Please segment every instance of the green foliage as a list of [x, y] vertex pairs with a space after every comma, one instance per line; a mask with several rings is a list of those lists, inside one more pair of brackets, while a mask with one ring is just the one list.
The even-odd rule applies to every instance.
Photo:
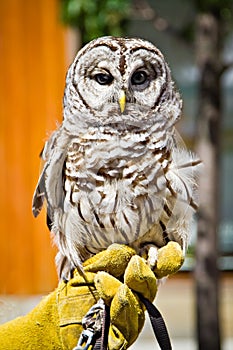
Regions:
[[120, 36], [125, 34], [127, 21], [129, 14], [130, 0], [61, 0], [61, 13], [63, 22], [74, 27], [77, 27], [80, 31], [83, 43], [84, 44], [97, 37], [108, 35]]

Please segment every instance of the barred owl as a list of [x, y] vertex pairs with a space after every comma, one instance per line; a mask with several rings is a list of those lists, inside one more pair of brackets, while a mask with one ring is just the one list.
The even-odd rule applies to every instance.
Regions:
[[62, 123], [46, 143], [43, 153], [44, 167], [35, 192], [33, 202], [33, 213], [36, 217], [40, 212], [45, 198], [47, 203], [47, 217], [59, 251], [57, 259], [59, 274], [66, 276], [72, 267], [81, 267], [81, 262], [115, 242], [130, 245], [139, 253], [148, 247], [160, 248], [170, 241], [177, 241], [185, 252], [190, 230], [190, 221], [197, 207], [195, 178], [198, 172], [200, 161], [183, 147], [177, 138], [174, 126], [181, 116], [182, 100], [174, 85], [169, 68], [161, 52], [152, 44], [142, 39], [103, 37], [92, 41], [79, 51], [68, 71], [64, 96], [64, 118]]

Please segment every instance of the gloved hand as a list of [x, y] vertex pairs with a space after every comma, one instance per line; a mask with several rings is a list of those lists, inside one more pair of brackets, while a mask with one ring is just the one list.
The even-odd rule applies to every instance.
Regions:
[[[157, 292], [157, 281], [155, 275], [160, 278], [176, 272], [181, 266], [183, 262], [183, 255], [179, 244], [174, 242], [170, 242], [164, 247], [158, 249], [158, 256], [156, 265], [153, 273], [144, 259], [136, 255], [134, 250], [124, 245], [114, 244], [104, 251], [87, 260], [84, 264], [85, 280], [80, 274], [76, 272], [74, 278], [64, 287], [68, 289], [70, 294], [74, 287], [74, 292], [77, 296], [77, 288], [79, 285], [79, 298], [83, 297], [86, 301], [90, 308], [95, 302], [93, 297], [87, 289], [88, 284], [97, 300], [101, 297], [106, 304], [110, 306], [110, 324], [108, 344], [110, 350], [127, 349], [137, 338], [144, 324], [144, 312], [145, 308], [139, 298], [137, 293], [141, 294], [152, 302]], [[88, 310], [82, 302], [73, 301], [72, 303], [67, 303], [67, 292], [65, 292], [65, 296], [62, 302], [63, 307], [66, 311], [60, 309], [60, 321], [66, 313], [69, 306], [71, 318], [74, 316], [75, 303], [83, 305], [82, 310], [79, 310], [79, 315], [78, 324], [80, 324], [82, 318]], [[71, 327], [71, 322], [66, 321], [67, 327], [61, 328], [62, 340], [68, 344], [77, 342], [78, 335], [77, 330], [80, 332], [80, 328]], [[61, 324], [66, 325], [63, 321]], [[70, 349], [67, 344], [67, 349]]]
[[[127, 246], [117, 244], [113, 244], [106, 250], [87, 260], [84, 264], [84, 276], [76, 271], [74, 277], [66, 284], [64, 284], [59, 295], [59, 310], [62, 340], [65, 348], [70, 349], [69, 345], [75, 346], [77, 342], [80, 323], [83, 317], [92, 305], [101, 297], [106, 304], [110, 306], [110, 324], [108, 344], [110, 350], [119, 349], [127, 349], [136, 339], [144, 324], [144, 307], [138, 296], [135, 292], [139, 292], [151, 301], [154, 299], [157, 289], [157, 285], [155, 275], [147, 265], [144, 259], [137, 256], [134, 250]], [[76, 322], [74, 319], [74, 310], [79, 304], [78, 309], [79, 313], [76, 313]], [[133, 286], [134, 291], [130, 290]], [[70, 319], [66, 318], [68, 314]], [[86, 307], [86, 302], [89, 307]], [[82, 304], [82, 309], [79, 308]], [[76, 296], [74, 299], [74, 292]]]
[[[58, 289], [58, 307], [60, 330], [61, 338], [64, 349], [73, 349], [77, 344], [80, 335], [83, 328], [81, 324], [83, 318], [89, 310], [101, 297], [95, 285], [95, 279], [99, 271], [103, 271], [110, 278], [112, 277], [117, 283], [120, 282], [117, 278], [121, 279], [130, 260], [135, 253], [133, 249], [127, 246], [116, 244], [112, 244], [108, 249], [97, 254], [83, 263], [84, 270], [84, 274], [75, 270], [73, 278], [68, 283], [62, 282]], [[106, 284], [104, 290], [114, 293], [113, 286]]]
[[[76, 345], [82, 330], [81, 321], [90, 308], [101, 297], [110, 307], [109, 350], [126, 349], [135, 341], [144, 323], [144, 308], [138, 297], [139, 292], [152, 301], [156, 293], [157, 287], [155, 277], [143, 259], [136, 255], [134, 250], [126, 246], [113, 244], [107, 250], [95, 255], [84, 263], [84, 275], [76, 270], [72, 279], [67, 283], [61, 282], [55, 291], [42, 300], [43, 301], [27, 315], [16, 319], [0, 326], [0, 340], [1, 348], [6, 350], [45, 349], [73, 349]], [[159, 249], [155, 272], [158, 277], [162, 277], [168, 274], [176, 272], [183, 262], [182, 251], [177, 243], [170, 242], [167, 246]]]
[[98, 254], [84, 263], [84, 274], [80, 273], [76, 270], [73, 277], [68, 283], [62, 281], [56, 290], [47, 296], [29, 313], [25, 316], [19, 317], [0, 326], [0, 349], [9, 350], [25, 350], [30, 349], [45, 350], [56, 350], [73, 349], [76, 345], [82, 330], [82, 319], [91, 307], [98, 301], [99, 297], [94, 284], [94, 280], [97, 271], [102, 270], [106, 271], [114, 276], [119, 277], [123, 275], [128, 263], [135, 252], [133, 249], [122, 245], [113, 245], [108, 249]]
[[98, 272], [94, 280], [98, 295], [104, 300], [106, 304], [110, 306], [110, 325], [108, 341], [109, 350], [127, 349], [137, 338], [143, 326], [145, 318], [144, 313], [144, 307], [137, 293], [141, 294], [152, 302], [157, 292], [157, 282], [154, 274], [146, 264], [145, 260], [135, 254], [131, 259], [125, 271], [123, 283], [114, 277], [105, 272]]

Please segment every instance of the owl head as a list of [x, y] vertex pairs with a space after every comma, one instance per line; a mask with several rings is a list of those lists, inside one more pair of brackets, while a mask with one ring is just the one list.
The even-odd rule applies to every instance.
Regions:
[[64, 101], [64, 120], [70, 121], [72, 125], [110, 126], [123, 125], [127, 128], [140, 128], [149, 127], [162, 118], [171, 126], [175, 123], [181, 114], [182, 102], [172, 80], [170, 70], [161, 52], [151, 43], [142, 39], [130, 38], [103, 37], [92, 41], [79, 51], [67, 73]]

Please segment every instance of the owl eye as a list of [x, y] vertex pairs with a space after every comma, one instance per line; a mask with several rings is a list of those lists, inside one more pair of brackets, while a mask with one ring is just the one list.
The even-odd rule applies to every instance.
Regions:
[[107, 85], [111, 84], [113, 80], [113, 76], [111, 74], [103, 73], [99, 73], [95, 75], [94, 78], [96, 81], [97, 82], [101, 85]]
[[145, 83], [148, 77], [146, 72], [144, 71], [137, 71], [132, 75], [131, 79], [131, 83], [134, 85], [141, 85]]

